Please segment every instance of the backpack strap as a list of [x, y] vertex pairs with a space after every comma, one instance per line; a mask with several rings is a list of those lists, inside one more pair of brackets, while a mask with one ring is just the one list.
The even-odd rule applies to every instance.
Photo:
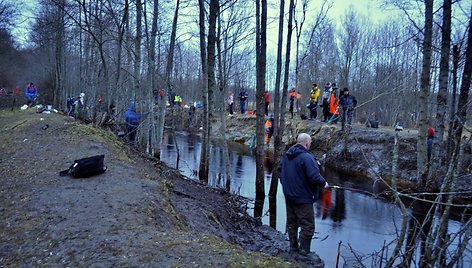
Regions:
[[60, 171], [59, 174], [62, 178], [63, 177], [69, 175], [69, 169], [65, 169], [67, 170]]

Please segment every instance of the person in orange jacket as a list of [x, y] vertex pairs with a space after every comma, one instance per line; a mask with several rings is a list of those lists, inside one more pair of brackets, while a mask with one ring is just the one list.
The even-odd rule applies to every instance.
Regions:
[[339, 99], [336, 94], [337, 94], [335, 89], [333, 89], [330, 96], [329, 103], [331, 117], [329, 121], [332, 123], [337, 124], [337, 122], [339, 118], [340, 113], [339, 108]]
[[269, 144], [273, 135], [274, 129], [274, 116], [275, 115], [271, 114], [270, 118], [266, 120], [265, 124], [265, 128], [266, 134], [265, 141], [267, 145]]

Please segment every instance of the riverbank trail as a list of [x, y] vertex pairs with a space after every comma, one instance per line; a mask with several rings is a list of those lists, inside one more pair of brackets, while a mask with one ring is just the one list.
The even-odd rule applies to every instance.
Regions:
[[[288, 254], [288, 242], [285, 236], [267, 226], [262, 226], [255, 220], [247, 215], [243, 207], [244, 200], [220, 190], [210, 188], [196, 182], [184, 179], [178, 172], [167, 167], [158, 161], [141, 156], [126, 146], [111, 133], [85, 125], [58, 114], [37, 114], [32, 108], [25, 111], [0, 110], [0, 174], [0, 267], [34, 266], [96, 266], [197, 267], [205, 266], [228, 267], [323, 267], [321, 260], [316, 263], [305, 263]], [[59, 171], [67, 169], [74, 160], [104, 153], [107, 172], [87, 179], [77, 179], [59, 176]]]

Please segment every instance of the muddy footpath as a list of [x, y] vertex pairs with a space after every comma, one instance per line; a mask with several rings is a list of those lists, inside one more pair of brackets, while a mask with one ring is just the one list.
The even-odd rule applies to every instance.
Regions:
[[[154, 159], [150, 159], [122, 143], [113, 133], [86, 125], [59, 114], [37, 114], [32, 108], [25, 111], [0, 110], [0, 267], [114, 267], [119, 266], [138, 267], [306, 267], [324, 267], [321, 259], [315, 263], [306, 263], [287, 253], [288, 244], [287, 237], [246, 214], [245, 207], [247, 200], [184, 178], [177, 171]], [[104, 153], [107, 172], [87, 179], [77, 179], [59, 176], [59, 172], [69, 167], [74, 160]]]

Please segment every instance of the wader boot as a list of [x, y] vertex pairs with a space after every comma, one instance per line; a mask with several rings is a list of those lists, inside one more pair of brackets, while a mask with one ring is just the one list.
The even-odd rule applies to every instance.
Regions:
[[289, 241], [290, 243], [290, 248], [289, 253], [297, 253], [299, 252], [299, 248], [298, 235], [297, 230], [288, 230]]
[[310, 252], [311, 244], [311, 238], [300, 237], [300, 250], [299, 248], [300, 255], [304, 261], [318, 261], [319, 259], [316, 254]]

